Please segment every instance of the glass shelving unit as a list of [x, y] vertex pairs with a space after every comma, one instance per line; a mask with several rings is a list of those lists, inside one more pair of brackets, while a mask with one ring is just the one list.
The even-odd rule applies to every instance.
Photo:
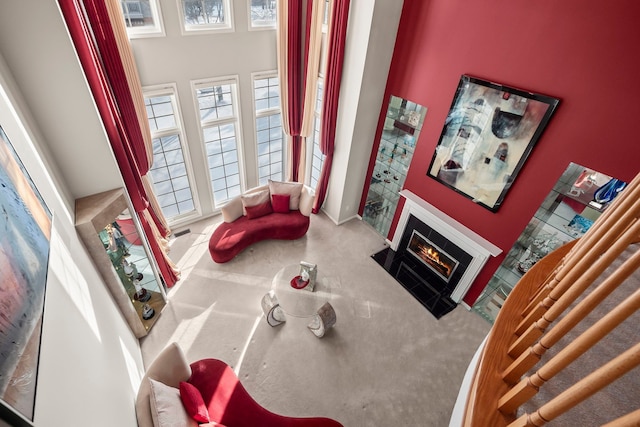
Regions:
[[387, 237], [399, 200], [399, 192], [403, 187], [415, 148], [419, 132], [426, 114], [426, 108], [407, 100], [395, 96], [391, 96], [378, 150], [375, 164], [369, 184], [369, 188], [363, 214], [363, 220], [371, 225], [383, 236]]
[[474, 305], [472, 309], [492, 324], [507, 296], [523, 275], [539, 260], [550, 252], [566, 243], [582, 236], [606, 208], [609, 202], [600, 203], [595, 200], [597, 190], [611, 181], [611, 177], [572, 162], [559, 179], [534, 215], [501, 264]]

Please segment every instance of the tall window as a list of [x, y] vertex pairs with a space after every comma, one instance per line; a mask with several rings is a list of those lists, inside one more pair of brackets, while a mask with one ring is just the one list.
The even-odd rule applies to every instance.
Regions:
[[238, 112], [237, 77], [224, 79], [204, 80], [192, 82], [193, 89], [200, 120], [201, 135], [207, 158], [210, 180], [215, 206], [219, 207], [232, 198], [241, 194], [241, 168], [239, 147], [240, 143], [239, 132], [240, 126]]
[[324, 161], [326, 156], [320, 150], [320, 134], [324, 93], [324, 72], [327, 54], [327, 40], [329, 13], [329, 1], [326, 0], [324, 6], [321, 47], [320, 65], [319, 65], [317, 85], [317, 95], [316, 104], [314, 110], [314, 126], [311, 141], [307, 141], [307, 150], [313, 154], [311, 156], [307, 156], [308, 160], [307, 169], [308, 185], [315, 190], [316, 189]]
[[284, 160], [283, 137], [280, 103], [280, 93], [277, 72], [266, 74], [257, 74], [253, 75], [255, 112], [256, 120], [256, 133], [258, 164], [258, 181], [259, 185], [267, 184], [269, 179], [279, 181], [283, 180], [283, 168]]
[[317, 186], [325, 156], [320, 150], [320, 139], [321, 117], [323, 98], [323, 80], [319, 77], [317, 88], [317, 100], [314, 112], [314, 124], [312, 136], [312, 152], [310, 169], [311, 169], [309, 182], [309, 186], [315, 190]]
[[277, 17], [277, 0], [248, 0], [249, 4], [250, 22], [250, 29], [272, 29], [276, 27]]
[[188, 156], [184, 142], [183, 131], [176, 96], [175, 86], [164, 86], [166, 87], [144, 88], [146, 109], [152, 137], [153, 149], [153, 164], [150, 170], [153, 186], [163, 213], [169, 221], [175, 221], [180, 217], [196, 212], [193, 193], [191, 187], [188, 168], [185, 160]]
[[121, 7], [128, 35], [132, 38], [151, 36], [164, 36], [164, 29], [160, 9], [157, 0], [120, 0]]
[[183, 32], [188, 33], [201, 33], [204, 31], [214, 31], [229, 30], [233, 29], [233, 24], [231, 4], [229, 0], [178, 0], [181, 15]]

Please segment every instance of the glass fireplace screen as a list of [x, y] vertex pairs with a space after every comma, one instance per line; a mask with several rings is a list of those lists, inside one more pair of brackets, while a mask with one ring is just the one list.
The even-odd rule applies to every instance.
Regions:
[[452, 275], [458, 266], [459, 262], [439, 247], [415, 230], [414, 229], [406, 249], [440, 277], [448, 283]]

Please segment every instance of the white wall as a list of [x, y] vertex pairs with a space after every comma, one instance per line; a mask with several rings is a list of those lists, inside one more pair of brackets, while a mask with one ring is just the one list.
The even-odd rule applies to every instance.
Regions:
[[75, 199], [122, 185], [105, 135], [55, 1], [22, 2], [2, 2], [0, 17], [0, 124], [13, 144], [53, 215], [53, 222], [34, 418], [36, 426], [68, 427], [88, 425], [110, 427], [135, 425], [134, 397], [143, 371], [143, 365], [138, 341], [130, 331], [75, 232], [73, 211]]
[[59, 183], [54, 183], [48, 168], [39, 154], [46, 143], [30, 116], [20, 92], [4, 60], [0, 56], [0, 123], [53, 214], [53, 222], [48, 273], [34, 420], [36, 426], [85, 426], [88, 421], [94, 426], [135, 426], [134, 398], [143, 370], [142, 360], [139, 345], [112, 300], [104, 284], [75, 232], [73, 216], [59, 190]]
[[356, 216], [358, 210], [366, 175], [370, 154], [373, 146], [381, 105], [387, 105], [383, 99], [403, 3], [396, 0], [377, 0], [373, 2], [364, 2], [352, 0], [348, 26], [347, 39], [337, 121], [334, 158], [327, 196], [323, 209], [335, 223], [340, 224]]
[[166, 37], [136, 38], [131, 41], [142, 85], [147, 86], [176, 82], [189, 151], [191, 156], [202, 212], [205, 216], [213, 212], [213, 202], [209, 190], [207, 165], [200, 139], [198, 124], [199, 119], [191, 92], [190, 81], [200, 79], [235, 75], [239, 76], [239, 84], [243, 148], [246, 172], [245, 188], [253, 188], [257, 183], [256, 148], [251, 73], [276, 70], [276, 29], [248, 31], [248, 0], [232, 0], [234, 32], [182, 36], [177, 0], [160, 0]]
[[55, 177], [66, 184], [64, 191], [65, 202], [71, 209], [75, 199], [121, 186], [119, 173], [78, 61], [56, 1], [11, 1], [2, 3], [0, 17], [0, 50], [44, 138], [43, 150], [50, 161], [50, 166]]

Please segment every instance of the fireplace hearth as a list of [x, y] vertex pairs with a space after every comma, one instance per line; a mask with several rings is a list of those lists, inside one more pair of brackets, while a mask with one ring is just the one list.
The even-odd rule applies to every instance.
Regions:
[[499, 255], [502, 250], [407, 190], [403, 190], [400, 194], [406, 199], [400, 216], [395, 234], [390, 246], [371, 256], [380, 265], [438, 319], [453, 310], [461, 301], [489, 257]]
[[455, 308], [457, 304], [451, 299], [451, 295], [470, 262], [472, 257], [463, 250], [414, 216], [410, 216], [397, 252], [388, 247], [372, 256], [375, 260], [438, 319]]

